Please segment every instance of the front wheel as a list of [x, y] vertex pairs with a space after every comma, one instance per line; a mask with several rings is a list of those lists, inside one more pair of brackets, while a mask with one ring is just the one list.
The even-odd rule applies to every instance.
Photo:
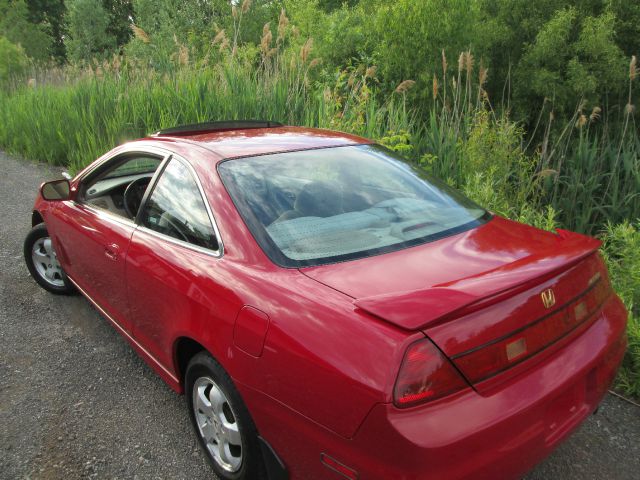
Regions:
[[31, 275], [34, 279], [41, 287], [50, 292], [56, 294], [70, 294], [75, 292], [75, 289], [66, 276], [59, 262], [50, 237], [45, 224], [42, 223], [33, 227], [26, 237], [24, 243], [24, 256], [27, 267]]
[[225, 480], [258, 480], [266, 477], [256, 429], [247, 409], [228, 375], [216, 361], [205, 352], [197, 354], [190, 362], [185, 375], [185, 394], [192, 423], [200, 445], [218, 477]]

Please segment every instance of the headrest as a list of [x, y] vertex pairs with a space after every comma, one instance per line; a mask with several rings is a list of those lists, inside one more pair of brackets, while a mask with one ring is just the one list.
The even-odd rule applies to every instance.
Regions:
[[342, 193], [340, 189], [327, 182], [312, 182], [305, 185], [298, 194], [293, 208], [303, 216], [309, 216], [326, 217], [336, 215], [342, 213]]

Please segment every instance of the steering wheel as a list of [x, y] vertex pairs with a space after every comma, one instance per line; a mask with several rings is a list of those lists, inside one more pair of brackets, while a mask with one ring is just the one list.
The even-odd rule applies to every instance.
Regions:
[[167, 211], [162, 214], [160, 218], [159, 224], [165, 231], [169, 235], [189, 243], [190, 241], [189, 236], [185, 230], [184, 226], [172, 212]]
[[146, 189], [151, 179], [147, 177], [142, 177], [132, 181], [125, 190], [123, 197], [123, 206], [128, 216], [133, 219], [136, 215], [142, 201]]

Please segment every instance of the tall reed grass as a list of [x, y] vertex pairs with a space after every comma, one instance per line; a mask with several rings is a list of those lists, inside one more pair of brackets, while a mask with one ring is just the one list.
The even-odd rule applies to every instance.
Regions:
[[364, 120], [355, 119], [363, 113], [347, 108], [339, 110], [323, 90], [308, 90], [308, 77], [296, 68], [281, 68], [277, 75], [257, 71], [248, 64], [231, 60], [196, 70], [185, 68], [170, 74], [159, 74], [152, 70], [126, 69], [85, 76], [66, 86], [50, 85], [24, 87], [10, 93], [0, 93], [0, 146], [11, 152], [77, 170], [121, 142], [143, 136], [161, 128], [214, 119], [236, 119], [257, 118], [277, 120], [291, 124], [324, 127], [348, 125], [358, 133], [375, 138], [382, 137], [388, 130], [399, 127], [411, 129], [411, 119], [398, 102], [388, 102], [382, 110], [374, 97], [370, 98], [363, 107]]

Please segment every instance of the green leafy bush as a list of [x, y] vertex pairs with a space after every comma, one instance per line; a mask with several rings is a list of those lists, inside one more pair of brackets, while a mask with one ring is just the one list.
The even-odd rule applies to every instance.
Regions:
[[28, 60], [22, 48], [19, 46], [12, 43], [4, 37], [0, 36], [0, 56], [3, 60], [0, 64], [0, 87], [8, 84], [9, 80], [21, 77], [24, 73], [28, 65]]
[[603, 243], [603, 255], [607, 263], [614, 288], [625, 304], [629, 311], [628, 330], [628, 347], [621, 372], [618, 378], [618, 387], [628, 394], [640, 399], [640, 254], [640, 220], [636, 220], [634, 224], [627, 221], [617, 225], [607, 224], [606, 228], [602, 235]]

